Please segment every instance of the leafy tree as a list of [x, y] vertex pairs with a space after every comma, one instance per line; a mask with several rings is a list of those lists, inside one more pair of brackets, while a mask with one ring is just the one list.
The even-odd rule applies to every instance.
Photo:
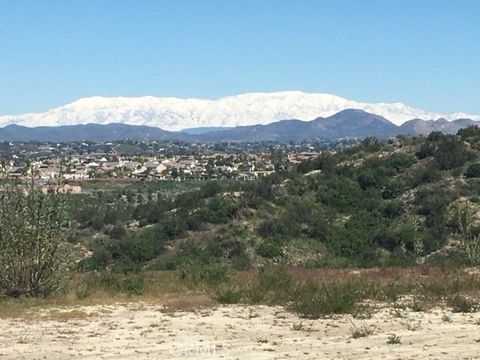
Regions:
[[453, 136], [446, 136], [439, 144], [437, 149], [434, 154], [434, 157], [439, 164], [441, 169], [447, 170], [455, 168], [464, 165], [472, 156], [470, 152], [467, 149], [464, 143], [460, 138]]
[[45, 194], [31, 185], [27, 189], [14, 184], [3, 189], [0, 195], [0, 290], [13, 297], [30, 296], [46, 296], [60, 289], [66, 279], [71, 261], [71, 248], [67, 240], [69, 222], [68, 217], [68, 208], [66, 202], [65, 195], [56, 193]]

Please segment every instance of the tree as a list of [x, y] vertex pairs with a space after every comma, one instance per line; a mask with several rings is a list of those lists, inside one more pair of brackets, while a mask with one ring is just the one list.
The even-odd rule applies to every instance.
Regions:
[[0, 196], [0, 291], [11, 297], [30, 296], [46, 296], [60, 289], [68, 273], [68, 269], [71, 262], [71, 247], [67, 240], [69, 220], [65, 195], [60, 193], [45, 193], [31, 185], [27, 187], [12, 183], [3, 187]]

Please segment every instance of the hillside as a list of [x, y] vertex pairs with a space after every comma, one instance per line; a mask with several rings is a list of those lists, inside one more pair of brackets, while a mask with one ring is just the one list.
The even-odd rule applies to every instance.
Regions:
[[44, 141], [59, 142], [82, 141], [101, 141], [124, 140], [142, 140], [140, 141], [154, 140], [189, 139], [189, 134], [173, 133], [154, 127], [117, 124], [107, 124], [105, 125], [91, 124], [85, 125], [77, 125], [54, 127], [37, 127], [31, 128], [15, 125], [9, 125], [0, 129], [0, 141]]
[[339, 112], [327, 118], [318, 118], [312, 121], [288, 120], [273, 123], [266, 125], [258, 125], [234, 128], [229, 130], [219, 131], [204, 134], [199, 138], [203, 141], [281, 141], [285, 142], [290, 141], [299, 141], [316, 139], [321, 138], [329, 139], [344, 138], [361, 138], [371, 136], [382, 138], [394, 137], [400, 132], [398, 127], [381, 116], [374, 115], [361, 110], [348, 109]]
[[[137, 267], [152, 269], [178, 269], [187, 266], [201, 267], [207, 264], [244, 269], [271, 262], [300, 265], [310, 267], [392, 265], [439, 261], [459, 261], [463, 263], [475, 263], [479, 259], [464, 252], [467, 241], [478, 232], [472, 216], [478, 207], [480, 166], [477, 162], [480, 154], [480, 131], [476, 128], [468, 128], [455, 135], [432, 134], [425, 138], [402, 138], [382, 143], [370, 138], [358, 145], [333, 154], [328, 153], [255, 182], [210, 182], [171, 198], [166, 198], [156, 190], [156, 184], [148, 185], [136, 196], [138, 190], [127, 192], [128, 203], [120, 200], [126, 191], [99, 199], [85, 198], [75, 208], [80, 228], [101, 230], [108, 237], [99, 243], [87, 241], [86, 245], [94, 255], [83, 265], [90, 270], [111, 267], [127, 270]], [[462, 216], [473, 225], [461, 230]], [[134, 220], [140, 227], [133, 232], [129, 224]]]

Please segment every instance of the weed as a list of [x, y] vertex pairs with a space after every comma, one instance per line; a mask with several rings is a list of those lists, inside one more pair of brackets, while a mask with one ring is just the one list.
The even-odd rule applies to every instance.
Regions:
[[82, 284], [79, 285], [79, 286], [75, 288], [75, 294], [78, 300], [79, 299], [80, 300], [85, 299], [91, 295], [92, 291], [90, 284], [86, 283]]
[[144, 278], [141, 274], [139, 275], [134, 275], [136, 276], [131, 275], [125, 279], [121, 282], [119, 284], [121, 291], [122, 291], [130, 295], [142, 295], [144, 291]]
[[394, 308], [393, 311], [392, 315], [396, 318], [404, 318], [405, 316], [400, 309]]
[[293, 298], [291, 307], [303, 317], [315, 319], [332, 314], [337, 314], [352, 313], [355, 308], [356, 303], [361, 299], [359, 292], [351, 283], [325, 284], [321, 286], [311, 283], [305, 283], [298, 287]]
[[219, 289], [215, 292], [214, 297], [214, 299], [218, 302], [222, 304], [235, 304], [239, 302], [241, 300], [242, 296], [242, 291], [239, 289], [235, 287], [230, 287], [223, 289]]
[[421, 325], [421, 323], [419, 322], [417, 323], [406, 323], [405, 327], [406, 327], [407, 330], [412, 331], [416, 331], [420, 329]]
[[392, 345], [397, 344], [401, 344], [401, 338], [395, 334], [391, 334], [388, 338], [386, 343]]
[[351, 336], [353, 339], [357, 339], [362, 337], [366, 337], [372, 334], [373, 334], [374, 330], [370, 328], [365, 324], [363, 324], [360, 326], [356, 326], [356, 325], [352, 323], [354, 329], [351, 335]]
[[455, 312], [467, 313], [474, 312], [478, 309], [478, 303], [477, 303], [471, 299], [463, 295], [458, 294], [452, 297], [451, 297], [447, 300], [447, 304], [452, 307], [452, 311]]
[[443, 321], [441, 322], [445, 322], [449, 323], [453, 321], [452, 320], [451, 317], [446, 314], [444, 314], [441, 319]]
[[415, 298], [414, 299], [411, 305], [411, 307], [412, 311], [417, 312], [422, 312], [426, 310], [426, 307], [425, 302], [423, 299]]
[[271, 291], [275, 292], [275, 299], [280, 300], [288, 299], [294, 286], [294, 282], [293, 277], [291, 272], [284, 268], [280, 267], [265, 267], [260, 270], [258, 278], [258, 283], [259, 287], [263, 289], [267, 292]]
[[304, 329], [304, 326], [302, 322], [298, 323], [292, 325], [292, 330], [296, 331], [300, 331]]
[[245, 292], [245, 295], [248, 300], [250, 304], [256, 304], [260, 303], [265, 299], [266, 293], [264, 289], [257, 285], [255, 285], [247, 288]]
[[353, 313], [352, 316], [357, 319], [363, 319], [363, 320], [367, 319], [371, 319], [373, 315], [374, 309], [370, 304], [358, 304], [355, 308]]
[[286, 304], [291, 298], [296, 285], [291, 272], [281, 267], [271, 266], [273, 267], [267, 267], [261, 268], [258, 275], [253, 284], [251, 284], [246, 291], [246, 296], [251, 304], [255, 304], [263, 302], [271, 304]]

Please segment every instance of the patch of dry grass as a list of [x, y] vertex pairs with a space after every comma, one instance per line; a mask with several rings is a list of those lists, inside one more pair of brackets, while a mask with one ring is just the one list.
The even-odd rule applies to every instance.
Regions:
[[[355, 291], [354, 305], [347, 307], [357, 318], [368, 318], [371, 314], [371, 303], [390, 303], [399, 304], [404, 302], [406, 306], [413, 306], [421, 312], [435, 306], [452, 304], [452, 299], [469, 298], [474, 305], [480, 301], [480, 275], [467, 273], [461, 269], [444, 270], [439, 268], [418, 266], [406, 268], [340, 269], [326, 269], [280, 268], [281, 272], [267, 270], [262, 272], [255, 270], [234, 273], [222, 286], [233, 286], [241, 292], [242, 298], [238, 301], [256, 304], [266, 304], [291, 305], [302, 293], [301, 289], [311, 288], [318, 291], [307, 296], [327, 293], [339, 296], [330, 296], [327, 300], [343, 299], [342, 291], [348, 292]], [[0, 317], [18, 317], [37, 314], [41, 309], [51, 309], [136, 302], [161, 305], [162, 311], [168, 312], [183, 311], [193, 311], [211, 308], [219, 304], [215, 297], [220, 287], [204, 285], [193, 287], [179, 278], [177, 271], [156, 271], [130, 275], [120, 274], [90, 273], [78, 274], [73, 278], [69, 287], [65, 292], [45, 299], [0, 299]], [[84, 315], [72, 313], [61, 316], [81, 317]], [[477, 309], [476, 305], [468, 308]]]
[[[133, 302], [138, 303], [158, 304], [162, 305], [165, 312], [182, 311], [192, 311], [212, 307], [217, 304], [206, 293], [199, 290], [191, 289], [179, 281], [175, 271], [163, 271], [161, 272], [152, 272], [143, 274], [145, 285], [141, 294], [135, 295], [101, 282], [103, 274], [94, 273], [84, 274], [77, 274], [72, 280], [69, 287], [63, 292], [44, 299], [40, 298], [23, 298], [19, 299], [5, 298], [0, 298], [0, 318], [11, 317], [36, 316], [41, 314], [59, 319], [80, 318], [85, 316], [80, 310], [67, 313], [60, 309], [65, 308], [100, 305], [108, 305]], [[123, 278], [124, 275], [117, 275]]]

